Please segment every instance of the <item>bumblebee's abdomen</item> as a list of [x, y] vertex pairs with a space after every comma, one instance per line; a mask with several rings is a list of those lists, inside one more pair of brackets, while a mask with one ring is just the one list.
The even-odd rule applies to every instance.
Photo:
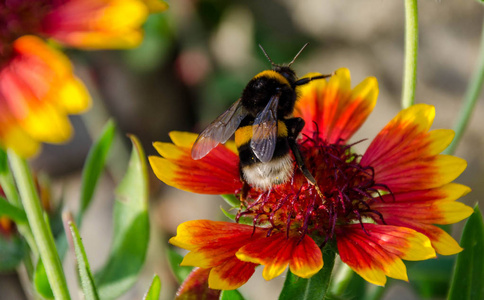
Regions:
[[288, 151], [285, 155], [273, 158], [269, 162], [265, 163], [259, 162], [242, 166], [240, 168], [243, 178], [250, 186], [263, 191], [267, 191], [273, 186], [287, 182], [293, 176], [294, 168], [293, 159]]
[[245, 181], [251, 186], [263, 190], [268, 190], [271, 186], [283, 183], [290, 179], [293, 173], [293, 161], [287, 139], [288, 133], [286, 125], [283, 121], [278, 121], [278, 131], [275, 150], [273, 155], [270, 161], [266, 163], [262, 163], [255, 155], [251, 149], [250, 142], [252, 138], [253, 126], [251, 125], [240, 127], [235, 133], [235, 142], [238, 149], [240, 161], [240, 170]]

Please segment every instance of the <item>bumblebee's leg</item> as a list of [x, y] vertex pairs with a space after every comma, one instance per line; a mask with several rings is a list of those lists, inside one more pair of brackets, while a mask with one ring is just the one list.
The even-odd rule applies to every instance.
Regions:
[[317, 192], [321, 199], [324, 199], [321, 190], [320, 190], [316, 180], [310, 172], [305, 165], [304, 159], [299, 149], [296, 141], [299, 134], [302, 130], [305, 124], [304, 119], [299, 118], [286, 119], [286, 126], [288, 129], [288, 142], [292, 152], [293, 152], [297, 164], [299, 168], [308, 181], [314, 186]]
[[334, 72], [330, 74], [320, 75], [312, 77], [304, 77], [296, 81], [293, 85], [294, 86], [298, 86], [306, 84], [313, 80], [322, 79], [331, 77], [335, 75], [335, 72]]
[[239, 173], [240, 179], [242, 183], [242, 188], [240, 194], [241, 209], [244, 204], [246, 199], [247, 199], [248, 193], [251, 187], [250, 186], [245, 179], [243, 174], [242, 167], [239, 162]]
[[250, 186], [244, 179], [242, 179], [242, 183], [243, 183], [240, 195], [241, 208], [244, 204], [246, 199], [247, 199], [248, 193], [251, 187]]

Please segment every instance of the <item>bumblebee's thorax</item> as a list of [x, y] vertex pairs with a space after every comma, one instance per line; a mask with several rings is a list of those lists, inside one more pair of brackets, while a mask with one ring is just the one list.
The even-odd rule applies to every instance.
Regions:
[[296, 79], [293, 71], [288, 67], [275, 66], [274, 70], [265, 70], [256, 75], [246, 86], [242, 94], [242, 104], [249, 113], [254, 117], [265, 108], [271, 97], [275, 96], [279, 94], [279, 102], [277, 114], [279, 118], [286, 118], [292, 114], [297, 96], [293, 85]]

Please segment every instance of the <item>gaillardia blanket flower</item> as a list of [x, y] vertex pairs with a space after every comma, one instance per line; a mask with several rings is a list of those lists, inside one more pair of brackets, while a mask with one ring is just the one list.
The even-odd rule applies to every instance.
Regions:
[[131, 48], [140, 44], [142, 39], [141, 26], [150, 11], [156, 12], [167, 8], [165, 3], [157, 0], [18, 0], [2, 2], [0, 8], [0, 146], [13, 149], [22, 156], [31, 156], [37, 153], [41, 142], [60, 143], [68, 140], [72, 130], [67, 115], [81, 113], [89, 107], [90, 99], [86, 88], [73, 74], [72, 65], [64, 54], [48, 45], [42, 38], [53, 40], [59, 44], [84, 49], [96, 49]]
[[71, 63], [63, 54], [49, 47], [40, 38], [33, 36], [23, 36], [15, 41], [12, 46], [12, 53], [9, 59], [0, 69], [0, 145], [7, 148], [12, 148], [19, 154], [26, 157], [34, 155], [38, 150], [41, 142], [59, 143], [67, 140], [71, 135], [72, 130], [67, 115], [84, 111], [89, 105], [90, 99], [87, 91], [82, 83], [73, 75]]
[[[408, 281], [405, 264], [401, 260], [423, 260], [435, 257], [437, 253], [445, 255], [455, 254], [462, 250], [452, 237], [435, 225], [456, 223], [472, 214], [471, 208], [455, 200], [469, 192], [469, 188], [452, 182], [466, 168], [466, 162], [460, 158], [439, 154], [449, 145], [454, 135], [452, 130], [440, 129], [429, 131], [436, 111], [431, 105], [419, 104], [402, 111], [385, 126], [371, 143], [363, 155], [356, 154], [348, 141], [369, 115], [376, 103], [378, 88], [376, 78], [367, 78], [352, 90], [349, 70], [340, 68], [330, 80], [315, 80], [300, 88], [295, 116], [303, 118], [306, 124], [298, 144], [309, 170], [315, 178], [322, 193], [322, 198], [297, 168], [291, 179], [266, 191], [251, 188], [246, 199], [242, 199], [236, 219], [245, 222], [235, 223], [200, 220], [185, 222], [178, 227], [177, 234], [169, 242], [189, 251], [181, 264], [210, 269], [208, 283], [212, 289], [235, 289], [245, 283], [252, 275], [256, 266], [263, 265], [263, 277], [269, 280], [281, 274], [288, 267], [297, 276], [307, 278], [317, 273], [323, 266], [322, 247], [331, 244], [345, 263], [366, 280], [377, 285], [385, 285], [387, 276]], [[169, 185], [195, 193], [240, 195], [242, 185], [238, 169], [238, 156], [232, 143], [220, 145], [205, 157], [196, 161], [191, 159], [190, 151], [197, 135], [189, 133], [171, 132], [172, 143], [153, 143], [162, 157], [150, 156], [150, 163], [157, 177]]]

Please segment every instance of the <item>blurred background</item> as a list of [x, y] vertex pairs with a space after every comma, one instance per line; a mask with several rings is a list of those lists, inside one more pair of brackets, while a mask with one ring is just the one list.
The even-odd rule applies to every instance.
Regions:
[[[108, 253], [112, 228], [113, 190], [125, 170], [131, 145], [125, 133], [132, 133], [140, 138], [148, 155], [155, 155], [152, 141], [169, 141], [168, 132], [175, 130], [199, 132], [239, 97], [246, 83], [258, 72], [271, 67], [257, 45], [261, 43], [275, 63], [289, 62], [306, 42], [311, 43], [292, 66], [300, 77], [309, 72], [329, 73], [341, 67], [350, 68], [353, 87], [367, 76], [374, 76], [379, 80], [380, 95], [374, 112], [352, 140], [371, 139], [399, 111], [403, 68], [404, 32], [404, 1], [298, 0], [233, 1], [213, 0], [169, 0], [170, 10], [151, 16], [145, 26], [146, 38], [139, 48], [127, 51], [67, 52], [75, 64], [76, 73], [87, 84], [94, 101], [92, 109], [83, 116], [74, 116], [75, 136], [67, 145], [45, 145], [42, 153], [32, 161], [34, 169], [52, 176], [52, 198], [55, 202], [62, 198], [69, 210], [78, 208], [81, 169], [92, 140], [98, 137], [102, 127], [109, 118], [115, 119], [120, 133], [112, 151], [108, 171], [101, 180], [92, 206], [86, 214], [81, 232], [92, 270], [101, 267]], [[477, 59], [484, 9], [477, 1], [419, 1], [420, 37], [416, 102], [436, 105], [436, 118], [433, 128], [452, 128]], [[172, 299], [178, 286], [167, 265], [166, 254], [167, 240], [174, 235], [178, 224], [191, 219], [223, 219], [220, 207], [225, 204], [221, 198], [178, 191], [161, 183], [149, 169], [151, 180], [151, 239], [147, 261], [139, 282], [123, 299], [141, 299], [155, 272], [162, 277], [162, 299]], [[457, 182], [470, 186], [474, 191], [462, 200], [472, 207], [484, 194], [484, 137], [482, 133], [484, 108], [482, 101], [477, 105], [473, 119], [455, 155], [467, 159], [469, 166]], [[420, 299], [421, 287], [414, 284], [426, 267], [425, 263], [408, 265], [410, 282], [392, 282], [383, 299]], [[277, 299], [284, 277], [268, 282], [261, 278], [261, 268], [241, 291], [249, 299]], [[0, 299], [24, 299], [16, 274], [0, 274]], [[76, 285], [74, 257], [70, 256], [64, 262], [72, 288]], [[451, 270], [453, 257], [444, 258], [443, 277]], [[367, 141], [358, 145], [360, 153], [369, 145]], [[457, 224], [453, 230], [457, 238], [462, 224]], [[442, 286], [442, 296], [447, 288]]]

